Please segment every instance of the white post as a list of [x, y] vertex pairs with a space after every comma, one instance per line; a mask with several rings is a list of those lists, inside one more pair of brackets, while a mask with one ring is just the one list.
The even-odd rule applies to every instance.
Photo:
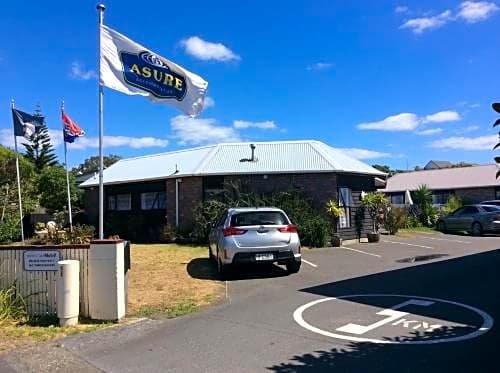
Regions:
[[178, 227], [179, 227], [179, 183], [183, 180], [179, 179], [175, 179], [175, 209], [176, 213], [175, 218], [175, 226]]
[[103, 168], [103, 87], [101, 83], [101, 26], [103, 25], [103, 21], [105, 6], [102, 4], [98, 4], [96, 7], [99, 13], [98, 40], [98, 58], [99, 80], [98, 84], [99, 90], [99, 102], [98, 106], [99, 126], [99, 239], [102, 240], [104, 235], [103, 232], [104, 206]]
[[[67, 160], [67, 145], [65, 140], [64, 142], [64, 132], [65, 128], [64, 126], [64, 122], [62, 122], [63, 130], [64, 153], [64, 159], [66, 171], [67, 194], [68, 202], [68, 215], [70, 227], [70, 231], [73, 232], [72, 217], [71, 198], [70, 187], [69, 178], [69, 174]], [[61, 106], [61, 114], [65, 113], [64, 112], [64, 101], [62, 101]]]
[[[16, 161], [17, 185], [18, 183], [18, 195], [19, 205], [20, 221], [21, 235], [22, 243], [24, 246], [24, 236], [23, 219], [22, 202], [21, 189], [20, 180], [19, 161], [17, 143], [17, 138], [15, 132], [15, 126], [14, 129], [14, 133]], [[11, 108], [13, 111], [15, 104], [14, 106], [14, 101], [12, 98], [11, 103]], [[15, 125], [13, 121], [13, 126]]]

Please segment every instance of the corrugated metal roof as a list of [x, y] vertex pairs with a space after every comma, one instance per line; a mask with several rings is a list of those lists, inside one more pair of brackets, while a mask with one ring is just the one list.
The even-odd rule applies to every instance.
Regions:
[[[255, 142], [255, 155], [256, 161], [247, 161], [251, 156], [250, 143], [236, 143], [222, 144], [120, 160], [104, 171], [104, 184], [111, 184], [160, 179], [171, 177], [231, 174], [266, 173], [309, 172], [329, 172], [336, 171], [374, 175], [379, 176], [384, 174], [368, 165], [347, 155], [339, 150], [317, 141], [303, 141]], [[97, 175], [81, 184], [82, 187], [98, 185]]]
[[476, 166], [467, 167], [439, 169], [400, 173], [396, 174], [388, 179], [386, 188], [381, 190], [385, 192], [402, 192], [408, 190], [416, 190], [421, 184], [426, 184], [428, 188], [432, 190], [455, 189], [494, 186], [500, 186], [500, 180], [496, 180], [496, 174], [497, 168], [495, 164], [490, 165]]

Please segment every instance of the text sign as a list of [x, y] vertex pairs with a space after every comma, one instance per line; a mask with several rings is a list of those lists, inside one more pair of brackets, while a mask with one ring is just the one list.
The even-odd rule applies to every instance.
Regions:
[[58, 271], [59, 268], [58, 263], [60, 259], [60, 255], [59, 251], [24, 251], [24, 271]]

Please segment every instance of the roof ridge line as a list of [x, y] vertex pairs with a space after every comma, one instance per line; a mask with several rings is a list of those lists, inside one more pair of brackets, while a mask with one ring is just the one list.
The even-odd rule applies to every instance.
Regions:
[[318, 141], [311, 141], [307, 144], [312, 147], [316, 153], [328, 163], [333, 170], [340, 170], [334, 166], [329, 158], [324, 155], [316, 146], [320, 144], [319, 143], [329, 146], [327, 145]]
[[162, 152], [158, 153], [143, 155], [132, 157], [120, 159], [119, 161], [125, 161], [138, 159], [152, 157], [162, 156], [162, 155], [178, 153], [187, 152], [201, 149], [213, 147], [217, 146], [219, 144], [212, 144], [210, 145], [206, 145], [192, 148], [180, 149]]
[[196, 167], [194, 167], [193, 173], [201, 173], [201, 172], [208, 162], [212, 160], [212, 159], [219, 149], [221, 145], [222, 144], [215, 144], [213, 147], [213, 149], [211, 149], [205, 158], [201, 160]]

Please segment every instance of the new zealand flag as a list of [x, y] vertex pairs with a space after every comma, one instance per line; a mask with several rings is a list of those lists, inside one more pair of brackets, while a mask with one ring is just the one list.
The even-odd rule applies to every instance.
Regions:
[[64, 137], [64, 141], [69, 143], [73, 143], [75, 139], [75, 138], [84, 136], [84, 132], [66, 113], [62, 112], [63, 131]]

